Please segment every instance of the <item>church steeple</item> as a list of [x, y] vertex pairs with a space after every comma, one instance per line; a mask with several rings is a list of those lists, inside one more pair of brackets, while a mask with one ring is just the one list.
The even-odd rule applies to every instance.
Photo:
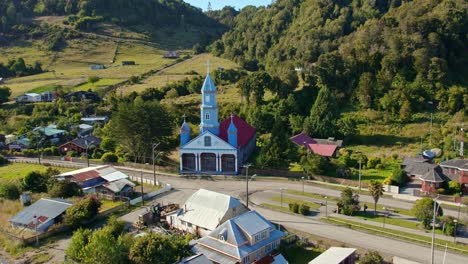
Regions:
[[233, 118], [234, 118], [234, 115], [231, 115], [231, 122], [228, 128], [228, 143], [234, 147], [238, 148], [237, 147], [238, 143], [237, 141], [238, 137], [237, 133], [238, 131], [236, 126], [235, 126]]
[[208, 73], [207, 74], [201, 90], [202, 92], [201, 118], [200, 129], [200, 133], [207, 131], [209, 131], [216, 135], [219, 135], [218, 109], [216, 98], [216, 88], [214, 83], [210, 75], [209, 70], [209, 61], [207, 64], [207, 69]]
[[184, 121], [180, 129], [180, 140], [181, 146], [189, 142], [190, 140], [190, 133], [191, 129], [190, 128], [186, 122], [185, 118], [185, 114], [184, 117]]

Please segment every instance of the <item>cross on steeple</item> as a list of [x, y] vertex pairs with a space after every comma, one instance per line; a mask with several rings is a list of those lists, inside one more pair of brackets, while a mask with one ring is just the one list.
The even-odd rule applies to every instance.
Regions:
[[211, 64], [209, 60], [208, 59], [206, 63], [207, 69], [207, 73], [211, 72], [210, 71], [210, 68]]

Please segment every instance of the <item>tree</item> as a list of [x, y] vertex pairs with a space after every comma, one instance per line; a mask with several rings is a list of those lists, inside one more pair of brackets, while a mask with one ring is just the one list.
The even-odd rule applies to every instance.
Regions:
[[367, 72], [366, 72], [362, 74], [361, 75], [359, 79], [358, 89], [357, 96], [358, 94], [358, 99], [362, 108], [366, 109], [372, 107], [372, 100], [374, 93], [375, 82], [375, 78], [371, 73]]
[[1, 183], [0, 186], [0, 197], [12, 200], [15, 200], [19, 198], [20, 194], [20, 190], [18, 186], [16, 184], [6, 182], [8, 183]]
[[80, 196], [83, 194], [81, 189], [78, 184], [74, 183], [75, 182], [63, 181], [55, 181], [54, 183], [49, 186], [48, 194], [52, 197], [68, 198], [71, 197], [76, 196]]
[[118, 162], [118, 156], [115, 154], [111, 152], [107, 152], [102, 155], [101, 160], [104, 162], [109, 162], [113, 163]]
[[322, 85], [314, 104], [310, 112], [310, 116], [306, 118], [304, 125], [304, 129], [307, 134], [314, 136], [323, 138], [327, 138], [336, 134], [336, 120], [338, 115], [337, 111], [337, 107], [336, 103], [335, 98], [330, 90], [327, 86]]
[[7, 87], [0, 87], [0, 105], [6, 102], [8, 102], [9, 98], [9, 97], [11, 94], [11, 89]]
[[84, 254], [83, 250], [88, 243], [91, 236], [92, 232], [90, 229], [86, 229], [80, 228], [74, 232], [69, 246], [68, 247], [65, 252], [66, 256], [77, 262], [81, 262], [82, 259], [84, 259]]
[[379, 199], [383, 194], [383, 187], [381, 182], [378, 182], [374, 180], [371, 180], [368, 186], [369, 192], [372, 197], [373, 197], [374, 201], [374, 215], [376, 215], [376, 207]]
[[191, 254], [188, 244], [190, 237], [186, 236], [186, 237], [178, 235], [163, 235], [156, 233], [150, 233], [152, 234], [137, 238], [130, 249], [130, 260], [136, 264], [153, 263], [170, 264], [174, 263]]
[[348, 187], [341, 192], [341, 195], [339, 200], [337, 203], [337, 205], [342, 214], [348, 215], [352, 215], [354, 211], [359, 209], [359, 203], [358, 196], [353, 194], [353, 191]]
[[401, 187], [405, 185], [408, 181], [409, 180], [407, 175], [406, 175], [405, 171], [399, 168], [396, 168], [392, 170], [391, 178], [392, 180], [392, 184], [396, 185]]
[[307, 154], [301, 157], [300, 164], [303, 169], [306, 173], [307, 174], [316, 174], [320, 175], [324, 173], [326, 170], [329, 164], [327, 159], [319, 155], [312, 153]]
[[136, 162], [142, 159], [145, 154], [151, 153], [151, 145], [147, 142], [161, 142], [159, 147], [162, 151], [169, 146], [169, 139], [172, 134], [173, 123], [166, 108], [156, 101], [144, 101], [138, 97], [132, 102], [123, 102], [118, 105], [118, 109], [114, 112], [111, 133], [120, 146], [122, 150], [130, 156]]
[[450, 182], [449, 180], [448, 186], [448, 190], [450, 193], [451, 194], [460, 194], [461, 190], [461, 184], [457, 181], [451, 180]]
[[96, 76], [89, 76], [88, 78], [88, 82], [91, 83], [94, 87], [94, 84], [100, 80], [100, 77]]
[[48, 183], [50, 178], [43, 173], [36, 171], [32, 171], [34, 172], [29, 172], [24, 178], [22, 182], [22, 189], [28, 191], [35, 192], [33, 193], [47, 192]]
[[95, 217], [98, 213], [101, 203], [95, 196], [89, 196], [82, 199], [71, 206], [66, 210], [64, 218], [64, 224], [72, 228], [77, 228], [85, 222]]
[[361, 264], [379, 264], [383, 263], [383, 259], [377, 251], [371, 251], [367, 253], [364, 256], [360, 257], [359, 262]]
[[[419, 200], [415, 203], [415, 204], [412, 209], [417, 219], [422, 222], [422, 223], [426, 229], [430, 228], [431, 224], [433, 218], [434, 206], [437, 206], [436, 202], [429, 198], [424, 198]], [[442, 216], [443, 212], [442, 207], [438, 206], [438, 211], [436, 212], [436, 216]]]

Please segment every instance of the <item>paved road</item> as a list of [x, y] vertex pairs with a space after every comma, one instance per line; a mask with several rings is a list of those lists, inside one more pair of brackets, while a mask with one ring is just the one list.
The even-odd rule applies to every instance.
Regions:
[[[274, 222], [279, 222], [285, 226], [304, 231], [314, 235], [325, 237], [363, 248], [376, 250], [386, 254], [398, 256], [423, 263], [429, 263], [430, 248], [410, 243], [372, 235], [329, 224], [324, 223], [311, 219], [306, 219], [302, 217], [274, 211], [266, 209], [253, 207], [268, 219]], [[164, 203], [173, 202], [183, 204], [190, 195], [200, 188], [203, 188], [227, 194], [238, 198], [245, 194], [245, 181], [241, 180], [190, 179], [184, 177], [158, 176], [158, 180], [166, 183], [170, 183], [177, 190], [156, 199]], [[270, 181], [250, 181], [249, 186], [249, 192], [272, 190], [278, 190], [281, 188], [286, 188], [292, 190], [302, 190], [302, 186], [300, 182], [278, 181], [272, 180]], [[325, 188], [320, 186], [312, 185], [305, 185], [305, 192], [309, 192], [338, 197], [340, 195], [340, 191]], [[447, 253], [446, 259], [445, 263], [449, 264], [468, 263], [468, 257], [452, 253]], [[411, 208], [411, 203], [390, 199], [383, 199], [379, 204], [399, 208]], [[442, 251], [436, 250], [436, 263], [441, 263], [444, 255]], [[370, 203], [369, 196], [361, 195], [361, 201]], [[144, 177], [152, 178], [152, 173], [147, 173]]]

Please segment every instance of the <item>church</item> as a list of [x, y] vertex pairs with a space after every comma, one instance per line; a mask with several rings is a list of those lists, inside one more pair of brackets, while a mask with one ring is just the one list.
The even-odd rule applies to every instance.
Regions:
[[201, 119], [199, 135], [192, 139], [190, 137], [190, 126], [184, 121], [180, 129], [180, 172], [183, 174], [219, 174], [236, 175], [251, 153], [255, 150], [256, 144], [256, 129], [251, 126], [245, 121], [234, 114], [229, 117], [220, 123], [218, 120], [218, 107], [216, 99], [216, 87], [208, 71], [202, 89]]

